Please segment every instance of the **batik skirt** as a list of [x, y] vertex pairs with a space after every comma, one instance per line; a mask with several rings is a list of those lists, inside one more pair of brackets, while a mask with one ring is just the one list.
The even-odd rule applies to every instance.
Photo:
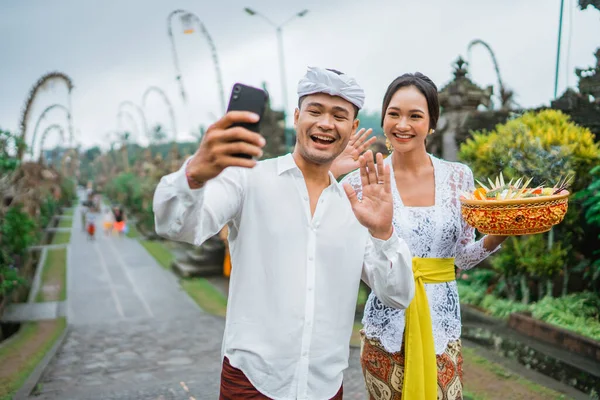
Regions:
[[[404, 345], [399, 353], [389, 353], [377, 339], [369, 339], [361, 332], [362, 339], [361, 346], [361, 364], [366, 385], [370, 400], [401, 400], [404, 375]], [[436, 356], [437, 360], [437, 400], [457, 400], [462, 399], [462, 386], [463, 374], [462, 367], [463, 361], [461, 351], [461, 339], [449, 343], [444, 353]]]

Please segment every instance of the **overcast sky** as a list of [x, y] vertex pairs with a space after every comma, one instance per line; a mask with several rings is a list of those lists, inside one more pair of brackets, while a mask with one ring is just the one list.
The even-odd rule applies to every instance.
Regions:
[[[226, 99], [235, 81], [257, 86], [266, 80], [274, 107], [283, 105], [275, 29], [259, 17], [247, 15], [242, 9], [249, 6], [279, 24], [305, 8], [310, 10], [305, 16], [292, 21], [283, 28], [289, 112], [296, 102], [296, 85], [308, 65], [334, 68], [355, 76], [366, 92], [365, 110], [379, 110], [383, 94], [389, 82], [402, 73], [420, 71], [431, 77], [442, 88], [452, 77], [452, 64], [460, 54], [470, 61], [470, 77], [481, 86], [496, 84], [496, 78], [489, 55], [482, 47], [475, 47], [468, 57], [468, 42], [479, 37], [494, 49], [505, 84], [516, 92], [516, 100], [526, 108], [550, 103], [553, 93], [560, 0], [370, 0], [308, 0], [188, 0], [171, 1], [163, 0], [0, 0], [0, 127], [17, 132], [22, 105], [35, 80], [47, 72], [57, 70], [70, 75], [75, 86], [72, 95], [73, 120], [77, 141], [85, 147], [103, 143], [107, 132], [118, 129], [134, 130], [133, 122], [127, 118], [117, 121], [119, 103], [128, 100], [141, 105], [143, 92], [151, 85], [162, 87], [174, 106], [180, 138], [185, 138], [190, 127], [210, 124], [221, 112], [216, 76], [207, 42], [199, 32], [184, 36], [181, 21], [173, 18], [173, 29], [188, 101], [185, 107], [179, 92], [167, 29], [167, 15], [178, 7], [197, 14], [214, 40], [221, 67]], [[596, 62], [593, 54], [600, 45], [600, 13], [596, 9], [578, 10], [575, 0], [565, 0], [559, 93], [576, 84], [575, 67], [588, 67]], [[55, 84], [37, 98], [27, 134], [30, 139], [33, 127], [42, 110], [53, 103], [67, 104], [66, 90]], [[170, 130], [168, 111], [159, 96], [148, 97], [146, 112], [149, 125], [161, 124]], [[40, 132], [52, 123], [64, 123], [64, 114], [55, 109], [42, 123]], [[46, 143], [52, 145], [58, 138], [49, 138]]]

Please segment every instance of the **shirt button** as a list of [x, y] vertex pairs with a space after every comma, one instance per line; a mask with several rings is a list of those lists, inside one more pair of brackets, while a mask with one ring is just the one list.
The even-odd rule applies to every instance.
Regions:
[[304, 200], [307, 201], [308, 201], [308, 196], [304, 196]]
[[308, 355], [308, 351], [307, 353], [306, 351], [302, 353], [302, 355], [303, 357], [307, 357]]
[[313, 261], [314, 259], [314, 258], [311, 254], [309, 257], [309, 261]]

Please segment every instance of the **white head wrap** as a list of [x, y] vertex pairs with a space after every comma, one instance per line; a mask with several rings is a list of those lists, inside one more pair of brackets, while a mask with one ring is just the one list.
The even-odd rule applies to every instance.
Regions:
[[358, 84], [355, 79], [345, 74], [339, 75], [332, 71], [316, 67], [309, 67], [307, 73], [298, 83], [298, 96], [301, 97], [312, 94], [319, 93], [325, 93], [334, 96], [338, 96], [348, 101], [361, 109], [364, 103], [364, 90]]

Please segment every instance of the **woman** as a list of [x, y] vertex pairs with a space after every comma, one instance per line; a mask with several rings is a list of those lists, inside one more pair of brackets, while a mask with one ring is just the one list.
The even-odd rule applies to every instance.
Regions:
[[105, 236], [109, 236], [109, 235], [113, 228], [113, 225], [115, 221], [113, 214], [110, 209], [106, 209], [104, 214], [103, 225]]
[[124, 232], [126, 223], [124, 213], [121, 207], [114, 207], [113, 210], [114, 217], [113, 230], [120, 236], [122, 236]]
[[[396, 231], [408, 244], [413, 254], [413, 269], [417, 286], [415, 297], [408, 309], [404, 310], [385, 307], [372, 292], [366, 303], [363, 321], [361, 361], [366, 384], [371, 399], [462, 399], [462, 370], [460, 309], [454, 267], [470, 269], [496, 250], [505, 238], [496, 236], [487, 236], [476, 242], [474, 229], [461, 218], [459, 197], [461, 192], [474, 190], [473, 175], [468, 166], [458, 163], [445, 161], [428, 154], [426, 150], [427, 135], [434, 134], [440, 111], [436, 85], [421, 73], [402, 75], [390, 84], [384, 97], [382, 111], [382, 125], [390, 155], [383, 162], [390, 165], [394, 206], [394, 226]], [[343, 179], [360, 193], [361, 184], [359, 171], [355, 171]], [[338, 169], [336, 173], [348, 172]]]

